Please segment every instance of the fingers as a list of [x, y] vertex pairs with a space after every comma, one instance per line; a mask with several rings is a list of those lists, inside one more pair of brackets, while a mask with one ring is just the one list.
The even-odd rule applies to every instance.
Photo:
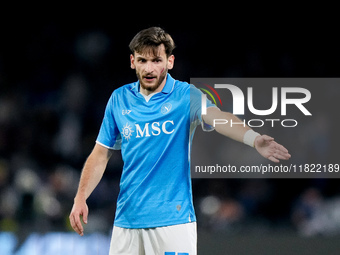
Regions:
[[267, 135], [264, 135], [257, 137], [255, 141], [255, 147], [257, 150], [261, 155], [275, 163], [279, 163], [281, 159], [282, 160], [288, 160], [291, 156], [288, 151], [285, 147], [275, 142], [273, 137], [271, 137]]
[[279, 163], [279, 160], [277, 159], [273, 156], [269, 156], [268, 159], [275, 163]]
[[288, 151], [287, 149], [280, 145], [276, 150], [274, 154], [274, 155], [276, 158], [284, 160], [288, 160], [291, 156]]
[[276, 150], [276, 154], [279, 159], [288, 160], [291, 156], [288, 151], [285, 147], [279, 144], [277, 144]]
[[86, 225], [87, 224], [88, 216], [88, 211], [86, 208], [78, 209], [74, 206], [69, 217], [72, 228], [81, 236], [85, 235], [84, 234], [84, 231], [83, 226], [81, 222], [81, 216], [83, 217], [83, 221]]
[[70, 218], [70, 222], [73, 229], [81, 236], [83, 236], [83, 227], [80, 220], [80, 216], [79, 214], [77, 215], [73, 213], [71, 213]]
[[277, 163], [281, 162], [278, 160], [288, 160], [291, 156], [288, 151], [285, 147], [275, 142], [275, 143], [271, 152], [267, 158], [272, 161], [276, 163]]
[[269, 156], [268, 159], [272, 161], [272, 162], [279, 163], [281, 159], [282, 160], [287, 160], [291, 157], [290, 156], [282, 155], [275, 153], [274, 154]]
[[88, 214], [86, 210], [83, 214], [83, 221], [86, 225], [87, 224], [87, 220]]

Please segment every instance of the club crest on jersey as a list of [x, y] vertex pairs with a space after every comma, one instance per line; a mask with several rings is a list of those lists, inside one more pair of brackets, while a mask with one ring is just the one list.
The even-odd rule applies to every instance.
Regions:
[[133, 128], [128, 124], [130, 123], [126, 123], [126, 124], [123, 128], [121, 134], [124, 138], [128, 141], [132, 135], [132, 132], [135, 132], [131, 129]]
[[166, 113], [170, 112], [171, 108], [172, 108], [172, 104], [170, 103], [166, 103], [162, 105], [161, 109], [161, 113], [164, 114], [168, 114]]

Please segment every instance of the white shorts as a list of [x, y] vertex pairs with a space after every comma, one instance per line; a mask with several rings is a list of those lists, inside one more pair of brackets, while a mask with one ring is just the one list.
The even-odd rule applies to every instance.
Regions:
[[109, 255], [183, 255], [197, 255], [197, 231], [196, 222], [189, 223], [162, 227], [142, 229], [132, 229], [122, 228], [114, 226], [111, 241]]

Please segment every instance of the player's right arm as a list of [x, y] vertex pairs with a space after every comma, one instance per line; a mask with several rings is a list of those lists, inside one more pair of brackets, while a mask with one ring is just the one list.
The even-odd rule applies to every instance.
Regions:
[[69, 217], [72, 228], [80, 235], [83, 236], [83, 228], [80, 217], [81, 215], [83, 218], [83, 222], [87, 225], [88, 209], [86, 202], [87, 199], [98, 184], [102, 177], [112, 153], [109, 149], [96, 143], [93, 150], [87, 159], [83, 168], [79, 183], [78, 190], [76, 195], [74, 201], [73, 207]]

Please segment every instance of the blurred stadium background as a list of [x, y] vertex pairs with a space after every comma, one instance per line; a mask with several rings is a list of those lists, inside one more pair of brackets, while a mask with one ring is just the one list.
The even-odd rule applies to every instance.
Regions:
[[[9, 23], [1, 23], [0, 62], [0, 255], [107, 254], [122, 164], [120, 153], [115, 151], [100, 184], [88, 200], [90, 214], [85, 237], [79, 237], [71, 230], [68, 220], [83, 163], [93, 147], [108, 98], [114, 89], [122, 85], [137, 80], [134, 71], [130, 69], [128, 43], [139, 30], [150, 26], [159, 25], [172, 35], [177, 46], [174, 52], [176, 58], [175, 67], [170, 73], [177, 79], [188, 81], [193, 77], [339, 77], [340, 55], [339, 40], [336, 36], [336, 31], [327, 31], [308, 22], [288, 27], [285, 22], [271, 26], [250, 22], [235, 26], [232, 19], [221, 21], [192, 20], [185, 24], [130, 21], [130, 24], [109, 18], [98, 19], [91, 16], [66, 20], [62, 17], [41, 19], [14, 19]], [[198, 240], [199, 254], [337, 254], [340, 248], [340, 187], [338, 179], [193, 179], [194, 198], [198, 220]], [[336, 115], [325, 115], [325, 119], [318, 120], [299, 135], [313, 139], [299, 148], [293, 157], [307, 162], [312, 159], [321, 163], [340, 163], [337, 158], [339, 138], [338, 133], [339, 121]], [[327, 105], [337, 110], [339, 91], [327, 91], [331, 98]], [[282, 143], [292, 151], [299, 140], [285, 139]], [[228, 150], [223, 156], [225, 160], [235, 160], [235, 154]], [[194, 156], [199, 157], [205, 150], [196, 150]], [[206, 137], [207, 146], [215, 140]]]

